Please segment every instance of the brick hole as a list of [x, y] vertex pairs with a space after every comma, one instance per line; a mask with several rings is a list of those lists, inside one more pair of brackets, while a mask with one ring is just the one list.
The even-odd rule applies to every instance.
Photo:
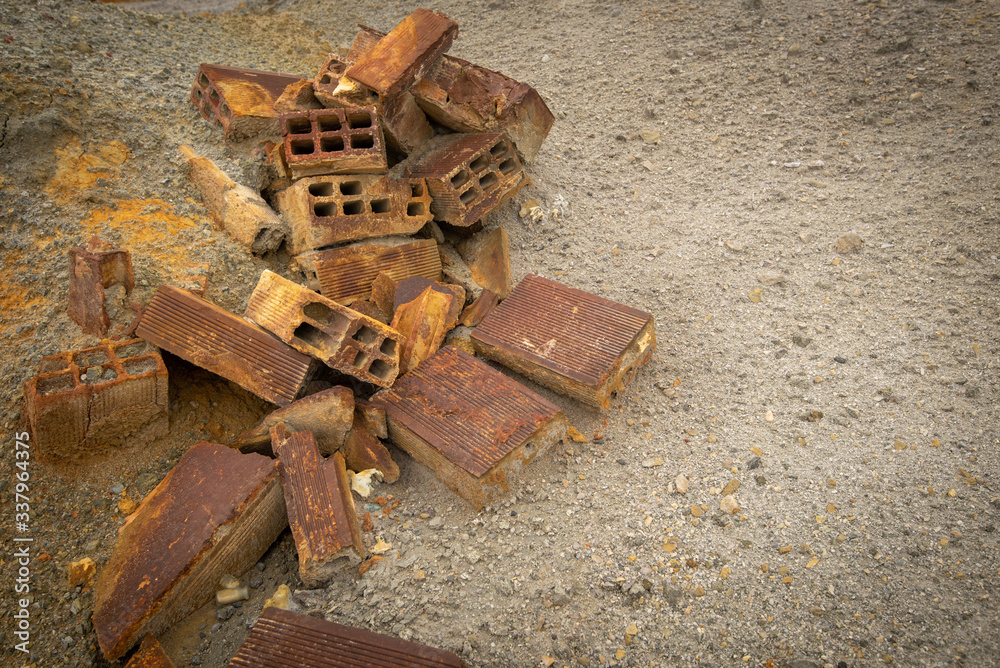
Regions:
[[220, 104], [219, 109], [220, 113], [227, 119], [231, 119], [232, 113], [230, 107], [224, 102]]
[[425, 213], [425, 208], [423, 202], [412, 202], [407, 205], [406, 214], [411, 217], [420, 216]]
[[363, 351], [358, 351], [358, 352], [354, 359], [353, 364], [356, 368], [363, 369], [369, 360], [370, 358], [369, 354]]
[[340, 152], [344, 150], [344, 142], [342, 137], [336, 136], [331, 137], [322, 137], [320, 140], [320, 149], [322, 153]]
[[460, 200], [462, 204], [467, 206], [477, 198], [478, 194], [475, 187], [471, 187], [460, 195]]
[[317, 117], [317, 122], [320, 132], [326, 132], [337, 131], [341, 129], [342, 126], [339, 117], [335, 115], [323, 115]]
[[344, 215], [358, 215], [363, 213], [364, 207], [363, 201], [359, 200], [347, 202], [343, 203], [343, 209]]
[[318, 197], [328, 197], [333, 195], [333, 183], [329, 182], [318, 182], [309, 184], [308, 189], [309, 194]]
[[505, 174], [509, 174], [514, 171], [517, 167], [517, 163], [513, 158], [509, 158], [501, 163], [498, 168], [501, 173]]
[[62, 358], [52, 358], [50, 359], [43, 359], [40, 364], [38, 374], [45, 374], [52, 373], [66, 369], [68, 365]]
[[99, 365], [109, 363], [110, 359], [108, 355], [104, 350], [98, 349], [88, 349], [74, 354], [74, 363], [80, 367], [85, 367]]
[[293, 336], [303, 342], [313, 347], [319, 347], [326, 337], [321, 330], [308, 323], [303, 322], [293, 331]]
[[141, 358], [124, 360], [122, 364], [125, 372], [131, 375], [138, 375], [152, 371], [158, 370], [158, 364], [156, 358], [151, 356]]
[[221, 99], [218, 92], [214, 87], [209, 89], [209, 98], [216, 103]]
[[500, 159], [507, 151], [507, 147], [505, 142], [501, 141], [494, 145], [490, 150], [491, 155], [496, 159]]
[[134, 342], [120, 344], [115, 347], [115, 353], [120, 358], [134, 357], [148, 352], [151, 345], [144, 341], [136, 341]]
[[381, 360], [375, 360], [371, 365], [369, 369], [369, 373], [378, 378], [384, 380], [386, 380], [391, 377], [394, 367]]
[[200, 72], [198, 79], [198, 84], [203, 88], [209, 88], [210, 82], [207, 76], [204, 72]]
[[314, 204], [314, 214], [318, 217], [331, 217], [337, 214], [336, 202], [318, 202]]
[[469, 167], [473, 172], [478, 173], [486, 169], [489, 164], [489, 160], [486, 155], [481, 155], [476, 158], [470, 163]]
[[372, 214], [379, 214], [388, 213], [390, 209], [390, 203], [388, 199], [375, 199], [370, 202], [370, 206]]
[[380, 351], [383, 355], [390, 356], [390, 357], [394, 355], [396, 350], [396, 340], [389, 338], [385, 338], [380, 347]]
[[358, 341], [365, 344], [373, 344], [380, 336], [376, 330], [364, 325], [363, 325], [354, 333], [353, 338]]
[[286, 130], [285, 134], [297, 135], [302, 134], [309, 134], [311, 130], [311, 125], [308, 118], [298, 117], [294, 117], [285, 119]]
[[350, 140], [351, 147], [355, 149], [366, 149], [374, 147], [374, 137], [370, 134], [359, 134], [357, 135], [351, 135]]
[[479, 179], [480, 187], [485, 191], [489, 190], [497, 185], [499, 180], [495, 173], [491, 172], [488, 172]]
[[347, 119], [348, 127], [352, 129], [367, 128], [372, 126], [372, 120], [370, 115], [366, 113], [353, 113], [347, 115]]
[[412, 182], [408, 185], [410, 185], [411, 192], [411, 196], [417, 198], [423, 196], [424, 192], [423, 184], [418, 182]]
[[315, 149], [314, 142], [310, 139], [306, 140], [298, 140], [290, 142], [290, 151], [292, 155], [305, 155], [312, 154]]
[[347, 196], [360, 195], [362, 191], [361, 183], [356, 181], [349, 181], [340, 183], [340, 190], [341, 194]]
[[451, 183], [453, 187], [457, 188], [462, 186], [469, 180], [470, 176], [469, 172], [463, 169], [451, 177]]
[[345, 316], [330, 308], [325, 304], [318, 302], [311, 302], [303, 306], [303, 314], [310, 319], [327, 327], [332, 327], [342, 329], [346, 328], [349, 321]]
[[320, 79], [319, 83], [322, 84], [330, 84], [332, 81], [332, 77], [328, 74], [323, 74]]
[[[111, 365], [103, 365], [99, 367], [91, 367], [81, 370], [80, 375], [81, 382], [85, 385], [96, 385], [109, 382], [117, 378], [117, 373]], [[93, 368], [100, 369], [99, 373], [92, 377], [88, 371]]]
[[50, 395], [66, 391], [72, 389], [74, 385], [73, 375], [70, 371], [56, 376], [41, 378], [36, 382], [36, 392], [40, 395]]
[[194, 97], [200, 102], [202, 101], [204, 95], [202, 89], [198, 88], [194, 88], [193, 93]]

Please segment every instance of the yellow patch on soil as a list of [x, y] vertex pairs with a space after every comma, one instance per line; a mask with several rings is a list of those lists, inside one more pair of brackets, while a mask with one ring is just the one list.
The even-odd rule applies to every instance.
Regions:
[[0, 264], [0, 331], [25, 323], [31, 323], [31, 315], [34, 308], [48, 303], [49, 299], [39, 294], [30, 294], [28, 288], [20, 283], [18, 278], [29, 270], [23, 264], [20, 251], [12, 250], [7, 250], [0, 253], [2, 260]]
[[114, 141], [100, 147], [92, 153], [85, 153], [79, 140], [74, 138], [62, 149], [55, 149], [57, 162], [55, 174], [46, 187], [47, 192], [54, 198], [61, 201], [68, 201], [79, 196], [80, 192], [91, 187], [101, 178], [114, 178], [118, 176], [120, 167], [127, 161], [129, 153], [128, 148], [120, 142]]

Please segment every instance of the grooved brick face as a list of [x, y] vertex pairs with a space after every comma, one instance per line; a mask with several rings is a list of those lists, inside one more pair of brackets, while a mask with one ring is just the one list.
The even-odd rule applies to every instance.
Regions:
[[282, 115], [280, 119], [284, 157], [289, 168], [295, 176], [330, 174], [386, 173], [387, 165], [384, 141], [375, 107], [357, 107], [299, 111]]

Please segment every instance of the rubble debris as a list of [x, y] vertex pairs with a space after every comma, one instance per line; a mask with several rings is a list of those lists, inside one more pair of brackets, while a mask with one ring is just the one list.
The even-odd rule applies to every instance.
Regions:
[[608, 409], [611, 397], [620, 391], [642, 365], [649, 360], [656, 345], [652, 315], [529, 273], [481, 323], [471, 335], [477, 352], [559, 392], [597, 409]]
[[83, 559], [70, 563], [67, 570], [68, 581], [70, 586], [73, 587], [80, 585], [86, 585], [93, 577], [96, 573], [96, 564], [90, 557], [84, 557]]
[[275, 251], [287, 235], [287, 225], [268, 205], [257, 192], [241, 184], [236, 183], [210, 160], [196, 153], [186, 145], [179, 148], [187, 161], [189, 177], [201, 195], [203, 203], [218, 225], [239, 243], [258, 255]]
[[231, 604], [237, 601], [247, 600], [249, 597], [249, 591], [247, 587], [236, 587], [223, 589], [216, 591], [216, 604], [221, 606]]
[[451, 318], [452, 305], [456, 297], [450, 293], [436, 291], [432, 286], [428, 286], [417, 298], [396, 308], [392, 326], [402, 337], [399, 366], [400, 375], [406, 374], [436, 352], [448, 331], [454, 323]]
[[267, 599], [263, 605], [263, 611], [271, 607], [283, 610], [287, 610], [292, 606], [291, 595], [291, 591], [287, 584], [278, 585], [273, 595]]
[[376, 304], [368, 300], [356, 300], [351, 302], [350, 308], [361, 314], [387, 325], [391, 322], [391, 317], [386, 315]]
[[432, 198], [431, 209], [435, 219], [460, 227], [473, 225], [530, 182], [508, 138], [502, 133], [478, 133], [474, 134], [452, 134], [436, 137], [425, 144], [412, 155], [394, 168], [394, 172], [406, 177], [425, 179]]
[[359, 415], [355, 414], [352, 428], [347, 438], [342, 450], [347, 466], [354, 471], [362, 471], [368, 469], [376, 469], [386, 483], [392, 483], [398, 480], [400, 473], [398, 466], [393, 460], [388, 450], [372, 433], [368, 428], [365, 421]]
[[511, 289], [511, 282], [509, 252], [509, 236], [503, 228], [498, 226], [489, 232], [482, 232], [459, 243], [456, 249], [469, 266], [473, 280], [484, 289], [492, 292], [501, 300], [507, 297]]
[[479, 298], [482, 290], [472, 277], [471, 270], [454, 247], [448, 244], [441, 244], [439, 248], [442, 264], [442, 275], [445, 281], [451, 283], [462, 286], [466, 292], [467, 300], [474, 302]]
[[130, 659], [124, 668], [175, 668], [175, 664], [170, 659], [157, 640], [152, 634], [147, 634], [142, 641], [138, 650]]
[[223, 129], [226, 140], [263, 135], [276, 135], [278, 131], [278, 114], [273, 105], [288, 86], [302, 80], [299, 76], [265, 71], [202, 63], [197, 72], [190, 96], [195, 106], [210, 124], [219, 124]]
[[380, 107], [380, 118], [383, 131], [389, 148], [393, 151], [404, 156], [410, 155], [424, 143], [432, 138], [434, 134], [434, 130], [424, 113], [418, 105], [413, 95], [405, 91], [392, 98], [382, 100]]
[[348, 474], [352, 490], [364, 498], [368, 498], [373, 491], [372, 482], [372, 478], [376, 475], [381, 475], [378, 470], [371, 468], [356, 473], [352, 470], [348, 470]]
[[281, 340], [300, 351], [313, 356], [332, 368], [361, 380], [385, 387], [391, 386], [399, 371], [402, 339], [399, 332], [374, 319], [356, 312], [275, 273], [265, 269], [249, 300], [245, 313], [246, 317], [271, 332]]
[[314, 93], [312, 80], [306, 79], [300, 79], [299, 81], [289, 84], [275, 101], [273, 107], [278, 114], [284, 114], [297, 111], [304, 111], [323, 108], [323, 105]]
[[384, 140], [375, 106], [350, 108], [318, 109], [285, 113], [280, 118], [284, 161], [294, 178], [317, 175], [370, 173], [383, 175], [388, 169]]
[[401, 306], [418, 298], [427, 287], [443, 294], [449, 294], [454, 297], [448, 312], [445, 326], [449, 329], [454, 327], [457, 323], [466, 299], [466, 294], [463, 287], [449, 283], [442, 283], [419, 276], [413, 276], [398, 281], [393, 292], [394, 297], [393, 312]]
[[353, 393], [348, 387], [336, 386], [297, 400], [268, 414], [259, 424], [225, 444], [244, 452], [254, 452], [273, 457], [270, 429], [281, 422], [293, 431], [310, 431], [315, 438], [320, 454], [327, 457], [342, 447], [351, 428], [355, 406]]
[[[312, 251], [299, 255], [296, 259], [309, 278], [318, 285], [318, 290], [326, 297], [335, 301], [347, 304], [356, 299], [367, 299], [371, 296], [372, 284], [380, 273], [384, 273], [394, 282], [410, 276], [422, 276], [434, 280], [440, 279], [441, 261], [436, 242], [432, 239], [412, 239], [401, 237], [388, 237], [353, 244], [325, 251]], [[376, 301], [380, 308], [385, 309]]]
[[358, 400], [355, 404], [355, 412], [372, 434], [376, 437], [383, 440], [388, 439], [388, 433], [386, 423], [386, 417], [384, 409], [378, 406], [373, 405], [370, 401], [362, 400]]
[[288, 405], [298, 397], [314, 372], [315, 364], [310, 357], [279, 341], [263, 330], [235, 315], [186, 291], [170, 286], [161, 286], [144, 310], [136, 331], [138, 336], [192, 363], [231, 381], [259, 396], [280, 406]]
[[383, 272], [378, 274], [371, 284], [371, 299], [378, 307], [382, 312], [389, 313], [392, 318], [395, 312], [395, 305], [396, 281], [387, 274]]
[[453, 346], [471, 355], [475, 355], [475, 350], [470, 337], [472, 330], [466, 326], [458, 326], [450, 331], [446, 336], [441, 346]]
[[470, 355], [454, 347], [444, 347], [411, 372], [401, 377], [391, 389], [380, 392], [373, 397], [372, 404], [385, 408], [391, 440], [420, 462], [434, 470], [438, 478], [477, 509], [507, 496], [526, 465], [564, 438], [568, 421], [558, 407]]
[[41, 358], [37, 375], [24, 383], [25, 413], [39, 459], [48, 461], [87, 458], [125, 443], [142, 444], [167, 435], [169, 410], [168, 372], [158, 351], [140, 338], [118, 342], [104, 341], [98, 346]]
[[[505, 132], [510, 138], [523, 161], [532, 162], [555, 121], [554, 117], [536, 90], [503, 74], [446, 54], [438, 58], [434, 63], [413, 85], [410, 90], [422, 110], [435, 122], [457, 132]], [[355, 39], [347, 58], [358, 58], [369, 51], [385, 33], [360, 25], [361, 30]]]
[[216, 585], [224, 573], [240, 573], [256, 563], [287, 525], [278, 462], [256, 454], [244, 454], [227, 447], [202, 441], [188, 450], [163, 481], [145, 499], [131, 522], [122, 528], [112, 556], [102, 569], [96, 583], [93, 623], [101, 650], [109, 662], [123, 655], [146, 633], [159, 634], [195, 611], [212, 597]]
[[104, 289], [116, 284], [122, 285], [125, 289], [126, 296], [131, 294], [135, 281], [129, 252], [119, 248], [94, 236], [89, 239], [86, 247], [75, 247], [68, 250], [70, 280], [67, 312], [71, 319], [82, 328], [85, 334], [102, 337], [106, 334], [111, 324], [104, 305]]
[[281, 464], [281, 475], [288, 518], [298, 554], [300, 579], [307, 588], [316, 588], [325, 585], [340, 565], [336, 560], [346, 556], [352, 564], [360, 563], [365, 554], [343, 456], [338, 451], [332, 455], [333, 466], [326, 466], [318, 451], [312, 433], [308, 431], [290, 432], [282, 422], [271, 428], [272, 447]]
[[437, 58], [448, 50], [458, 33], [458, 24], [440, 13], [418, 8], [399, 24], [345, 71], [346, 77], [362, 84], [373, 91], [381, 98], [391, 98], [410, 87], [434, 62]]
[[273, 608], [264, 610], [247, 638], [229, 664], [229, 668], [284, 668], [288, 666], [313, 666], [317, 668], [332, 668], [336, 666], [365, 666], [369, 668], [388, 668], [404, 666], [412, 668], [464, 668], [464, 664], [458, 656], [450, 652], [361, 629], [353, 628], [310, 616]]
[[499, 302], [498, 295], [490, 290], [483, 290], [477, 299], [465, 308], [462, 312], [459, 319], [459, 323], [468, 327], [477, 327], [481, 322], [496, 306]]
[[340, 80], [344, 77], [347, 69], [354, 61], [348, 62], [344, 54], [331, 53], [327, 57], [313, 82], [313, 90], [316, 97], [324, 107], [331, 108], [337, 107], [339, 97], [334, 95]]
[[336, 244], [375, 237], [414, 233], [432, 218], [431, 207], [432, 200], [423, 179], [398, 179], [374, 175], [328, 175], [301, 179], [278, 195], [279, 208], [290, 226], [289, 247], [294, 255]]

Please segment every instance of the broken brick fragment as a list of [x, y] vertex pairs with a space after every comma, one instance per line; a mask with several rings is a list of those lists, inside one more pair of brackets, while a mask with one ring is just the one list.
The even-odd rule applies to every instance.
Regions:
[[266, 400], [281, 406], [288, 405], [300, 395], [315, 371], [314, 362], [310, 357], [279, 341], [262, 329], [219, 307], [186, 291], [170, 286], [161, 286], [143, 312], [136, 331], [138, 336], [192, 363], [235, 383]]
[[222, 445], [201, 442], [189, 449], [167, 476], [143, 502], [133, 518], [121, 530], [111, 557], [101, 570], [95, 588], [93, 623], [102, 653], [109, 661], [119, 658], [147, 633], [159, 634], [190, 615], [211, 598], [222, 575], [242, 572], [257, 562], [287, 525], [278, 462], [257, 454], [243, 454]]
[[265, 269], [249, 300], [245, 313], [246, 317], [271, 332], [281, 340], [302, 352], [318, 359], [331, 368], [364, 381], [385, 387], [390, 386], [399, 372], [401, 335], [396, 330], [372, 318], [363, 315], [270, 271]]
[[151, 634], [147, 634], [141, 643], [139, 648], [126, 665], [125, 668], [175, 668], [175, 664], [170, 659], [154, 636]]
[[380, 392], [373, 397], [372, 404], [385, 408], [391, 440], [420, 462], [434, 470], [438, 478], [477, 509], [506, 497], [529, 463], [563, 439], [568, 422], [558, 407], [472, 356], [453, 347], [444, 347], [416, 368], [400, 378], [391, 389]]
[[442, 292], [428, 286], [413, 300], [397, 307], [391, 326], [402, 335], [399, 369], [401, 375], [410, 371], [436, 352], [448, 331], [454, 324], [451, 314], [455, 296], [447, 291]]
[[221, 125], [226, 139], [258, 136], [263, 134], [274, 135], [278, 134], [278, 113], [273, 106], [288, 86], [302, 80], [299, 76], [258, 70], [201, 63], [191, 90], [191, 101], [209, 123]]
[[271, 607], [264, 610], [245, 641], [230, 662], [227, 668], [285, 668], [289, 666], [311, 666], [317, 668], [464, 668], [464, 664], [458, 656], [450, 652], [361, 629], [349, 627], [314, 617]]
[[70, 282], [67, 312], [71, 319], [79, 325], [85, 333], [94, 336], [105, 336], [110, 325], [110, 320], [104, 306], [104, 289], [119, 283], [125, 288], [126, 296], [132, 293], [135, 281], [129, 252], [93, 236], [88, 242], [86, 247], [75, 247], [68, 250]]
[[392, 30], [345, 71], [347, 77], [364, 85], [382, 97], [392, 97], [409, 88], [423, 73], [427, 71], [437, 58], [448, 50], [458, 33], [458, 24], [440, 13], [418, 8]]
[[310, 430], [290, 432], [282, 422], [271, 428], [272, 448], [279, 460], [287, 514], [299, 559], [299, 577], [307, 588], [315, 588], [325, 585], [339, 567], [338, 559], [345, 557], [354, 564], [359, 563], [365, 554], [343, 456], [340, 452], [332, 454], [332, 466], [325, 466]]
[[530, 182], [521, 163], [508, 138], [502, 133], [479, 133], [473, 134], [457, 133], [435, 137], [394, 168], [393, 173], [406, 177], [424, 179], [433, 199], [431, 209], [435, 219], [460, 227], [467, 227], [476, 223]]
[[462, 312], [459, 319], [459, 323], [468, 327], [477, 327], [482, 321], [496, 306], [500, 302], [497, 294], [489, 290], [483, 290], [477, 299], [466, 307]]
[[367, 426], [364, 418], [356, 414], [354, 418], [353, 425], [342, 449], [347, 466], [354, 471], [362, 471], [374, 468], [381, 474], [383, 480], [388, 483], [392, 483], [399, 479], [400, 472], [398, 466], [393, 460], [388, 450], [372, 433]]
[[158, 351], [140, 338], [118, 342], [105, 341], [95, 347], [41, 358], [38, 375], [24, 383], [25, 414], [40, 460], [82, 460], [125, 444], [141, 444], [166, 435], [168, 431], [169, 398], [167, 370]]
[[418, 298], [424, 290], [429, 287], [437, 292], [452, 295], [454, 298], [450, 306], [446, 320], [446, 327], [451, 328], [456, 324], [466, 301], [466, 294], [463, 287], [449, 283], [441, 283], [422, 276], [411, 276], [397, 282], [395, 287], [393, 312], [401, 306]]
[[280, 114], [324, 108], [322, 104], [315, 95], [312, 80], [302, 79], [288, 85], [276, 100], [273, 106], [276, 112]]
[[481, 232], [459, 243], [457, 249], [469, 266], [473, 280], [485, 290], [491, 291], [501, 300], [507, 297], [511, 289], [511, 282], [509, 252], [509, 237], [505, 229], [499, 226], [488, 232]]
[[340, 449], [344, 443], [351, 428], [355, 405], [353, 393], [348, 387], [336, 386], [297, 400], [269, 414], [257, 425], [225, 444], [245, 452], [255, 452], [273, 457], [270, 429], [281, 422], [293, 431], [310, 431], [315, 438], [320, 454], [327, 456]]
[[602, 409], [609, 407], [611, 397], [617, 394], [651, 356], [656, 346], [653, 318], [650, 314], [529, 273], [512, 291], [480, 324], [471, 335], [477, 352], [561, 393], [572, 397], [591, 407]]

